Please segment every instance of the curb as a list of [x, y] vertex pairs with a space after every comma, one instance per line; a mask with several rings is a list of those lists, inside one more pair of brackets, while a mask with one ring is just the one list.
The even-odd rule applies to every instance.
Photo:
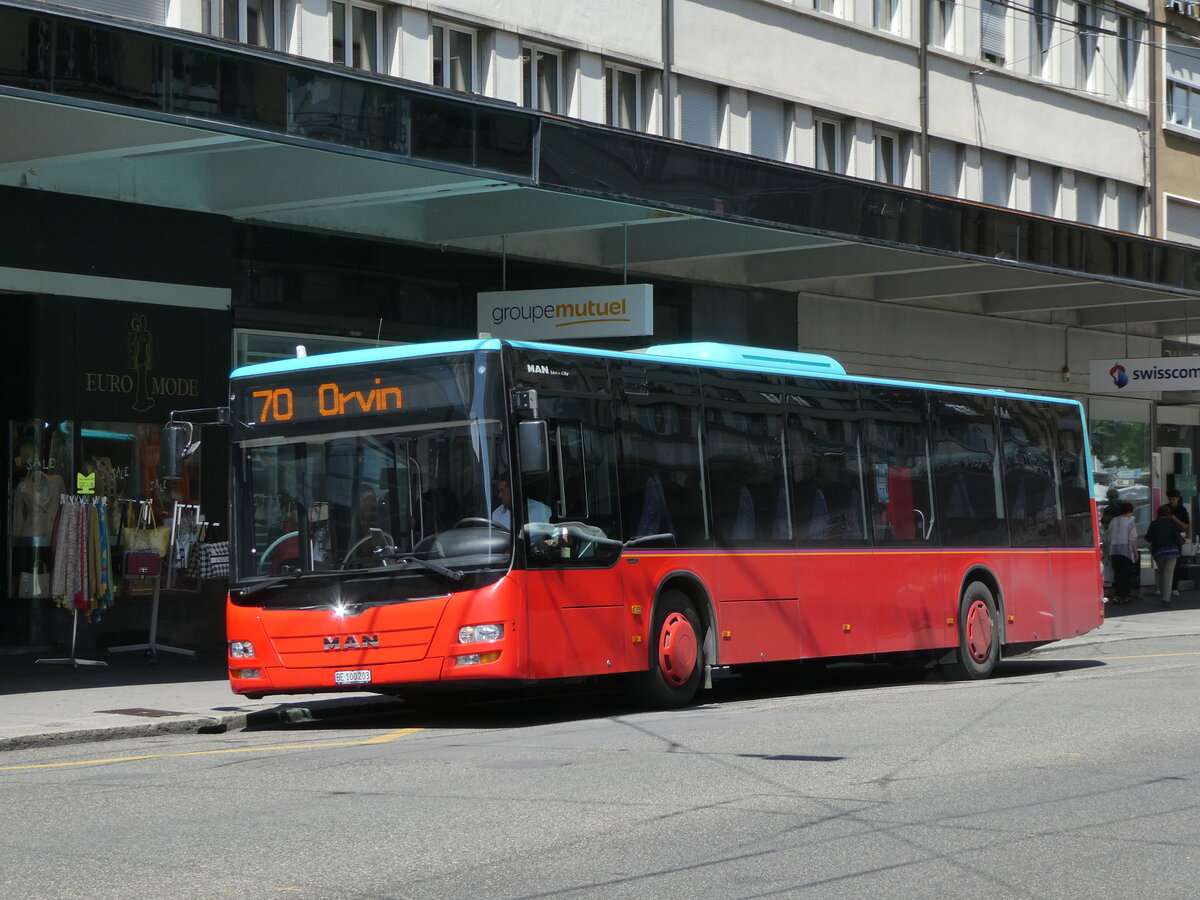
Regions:
[[0, 739], [0, 752], [165, 735], [190, 734], [221, 734], [233, 731], [258, 731], [333, 719], [348, 719], [376, 717], [399, 712], [405, 708], [403, 703], [391, 697], [380, 696], [343, 701], [327, 700], [316, 703], [279, 706], [267, 709], [216, 715], [186, 715], [162, 719], [151, 722], [28, 734]]

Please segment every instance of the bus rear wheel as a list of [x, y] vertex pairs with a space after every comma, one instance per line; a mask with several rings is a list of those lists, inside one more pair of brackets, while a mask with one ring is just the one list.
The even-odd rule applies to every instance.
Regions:
[[990, 589], [984, 583], [976, 581], [969, 584], [964, 591], [960, 603], [958, 621], [958, 642], [957, 659], [949, 668], [950, 674], [958, 679], [988, 679], [993, 673], [1000, 657], [1000, 624], [997, 604]]
[[680, 590], [667, 590], [659, 599], [648, 640], [652, 641], [649, 656], [649, 668], [634, 680], [635, 699], [658, 708], [678, 708], [686, 705], [694, 699], [702, 680], [704, 666], [703, 643], [703, 629], [692, 601]]

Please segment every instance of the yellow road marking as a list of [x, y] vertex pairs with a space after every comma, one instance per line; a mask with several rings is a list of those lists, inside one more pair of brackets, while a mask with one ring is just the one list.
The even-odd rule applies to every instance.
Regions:
[[231, 748], [106, 758], [70, 762], [34, 764], [11, 766], [0, 766], [0, 771], [9, 771], [68, 767], [194, 756], [291, 750], [302, 750], [358, 746], [385, 743], [422, 730], [421, 728], [405, 728], [379, 735], [367, 740], [259, 747]]
[[1111, 660], [1140, 659], [1188, 656], [1200, 656], [1200, 652], [1183, 652], [1179, 653], [1152, 654], [1140, 655], [1103, 657], [1104, 659]]

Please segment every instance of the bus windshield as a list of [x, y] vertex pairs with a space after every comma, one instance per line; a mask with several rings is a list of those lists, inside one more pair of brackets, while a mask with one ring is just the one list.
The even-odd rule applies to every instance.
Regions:
[[[336, 385], [328, 371], [312, 376], [256, 380], [235, 391], [235, 398], [267, 398], [243, 404], [235, 458], [235, 509], [240, 511], [233, 538], [236, 579], [241, 582], [317, 573], [407, 570], [461, 574], [507, 568], [512, 556], [512, 534], [491, 521], [497, 478], [507, 470], [508, 455], [503, 423], [493, 402], [476, 401], [469, 356], [457, 360], [392, 362], [386, 372], [340, 373]], [[327, 415], [319, 410], [335, 408], [335, 397], [357, 396], [345, 388], [366, 378], [369, 384], [398, 385], [396, 408], [371, 410], [371, 415]], [[303, 416], [308, 395], [321, 415]]]

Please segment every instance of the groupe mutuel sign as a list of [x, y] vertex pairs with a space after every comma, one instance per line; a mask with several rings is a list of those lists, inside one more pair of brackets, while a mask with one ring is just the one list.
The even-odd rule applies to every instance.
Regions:
[[486, 292], [477, 295], [478, 329], [495, 337], [525, 340], [649, 335], [653, 333], [653, 307], [652, 286], [648, 284], [624, 284], [607, 286], [520, 291]]

